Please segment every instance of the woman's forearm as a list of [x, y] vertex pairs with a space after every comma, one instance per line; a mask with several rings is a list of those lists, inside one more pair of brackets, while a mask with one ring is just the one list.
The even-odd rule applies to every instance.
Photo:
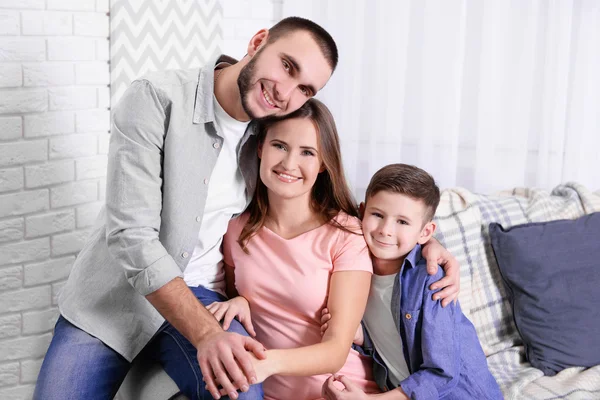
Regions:
[[284, 349], [268, 350], [266, 362], [269, 363], [272, 374], [292, 376], [306, 376], [329, 373], [332, 374], [340, 370], [346, 361], [350, 350], [350, 343], [347, 347], [331, 340], [308, 346], [292, 349]]

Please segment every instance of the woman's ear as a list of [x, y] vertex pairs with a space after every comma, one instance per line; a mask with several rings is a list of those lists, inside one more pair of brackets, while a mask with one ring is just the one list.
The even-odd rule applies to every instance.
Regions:
[[251, 39], [248, 45], [247, 54], [252, 58], [260, 48], [264, 46], [267, 42], [268, 37], [269, 33], [268, 29], [262, 29], [256, 33]]
[[424, 227], [422, 229], [418, 241], [419, 244], [423, 244], [427, 242], [433, 235], [435, 231], [436, 227], [436, 225], [433, 221], [429, 221], [431, 222], [426, 223]]
[[263, 143], [265, 142], [260, 142], [258, 145], [257, 152], [259, 160], [260, 159], [262, 158], [262, 151]]

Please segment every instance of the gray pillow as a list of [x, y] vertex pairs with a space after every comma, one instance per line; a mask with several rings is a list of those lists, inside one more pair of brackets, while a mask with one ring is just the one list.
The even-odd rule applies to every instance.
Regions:
[[491, 243], [506, 287], [509, 294], [516, 326], [524, 342], [528, 360], [535, 367], [543, 371], [545, 375], [553, 375], [565, 368], [573, 366], [591, 367], [600, 364], [600, 213], [593, 213], [574, 220], [563, 220], [521, 225], [505, 230], [497, 223], [490, 224]]

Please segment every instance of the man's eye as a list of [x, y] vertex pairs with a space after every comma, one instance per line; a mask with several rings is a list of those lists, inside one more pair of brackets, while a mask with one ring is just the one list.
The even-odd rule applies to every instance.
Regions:
[[309, 92], [307, 88], [305, 87], [300, 87], [300, 90], [303, 95], [308, 96], [309, 96]]
[[285, 70], [288, 71], [290, 70], [290, 65], [286, 60], [282, 60], [282, 63]]

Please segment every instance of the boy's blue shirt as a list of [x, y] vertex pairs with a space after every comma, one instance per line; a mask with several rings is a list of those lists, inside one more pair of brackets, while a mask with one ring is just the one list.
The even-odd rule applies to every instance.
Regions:
[[[486, 360], [473, 325], [463, 314], [458, 303], [453, 303], [443, 308], [440, 301], [432, 299], [433, 292], [429, 286], [443, 277], [444, 273], [441, 267], [435, 275], [428, 275], [426, 269], [426, 261], [421, 254], [421, 246], [417, 245], [406, 257], [394, 285], [391, 303], [391, 309], [395, 325], [402, 339], [402, 350], [411, 375], [399, 384], [410, 399], [504, 399], [495, 380], [489, 371]], [[365, 328], [364, 339], [363, 352], [374, 357], [374, 378], [382, 390], [392, 390], [388, 377], [388, 370], [375, 348]]]

